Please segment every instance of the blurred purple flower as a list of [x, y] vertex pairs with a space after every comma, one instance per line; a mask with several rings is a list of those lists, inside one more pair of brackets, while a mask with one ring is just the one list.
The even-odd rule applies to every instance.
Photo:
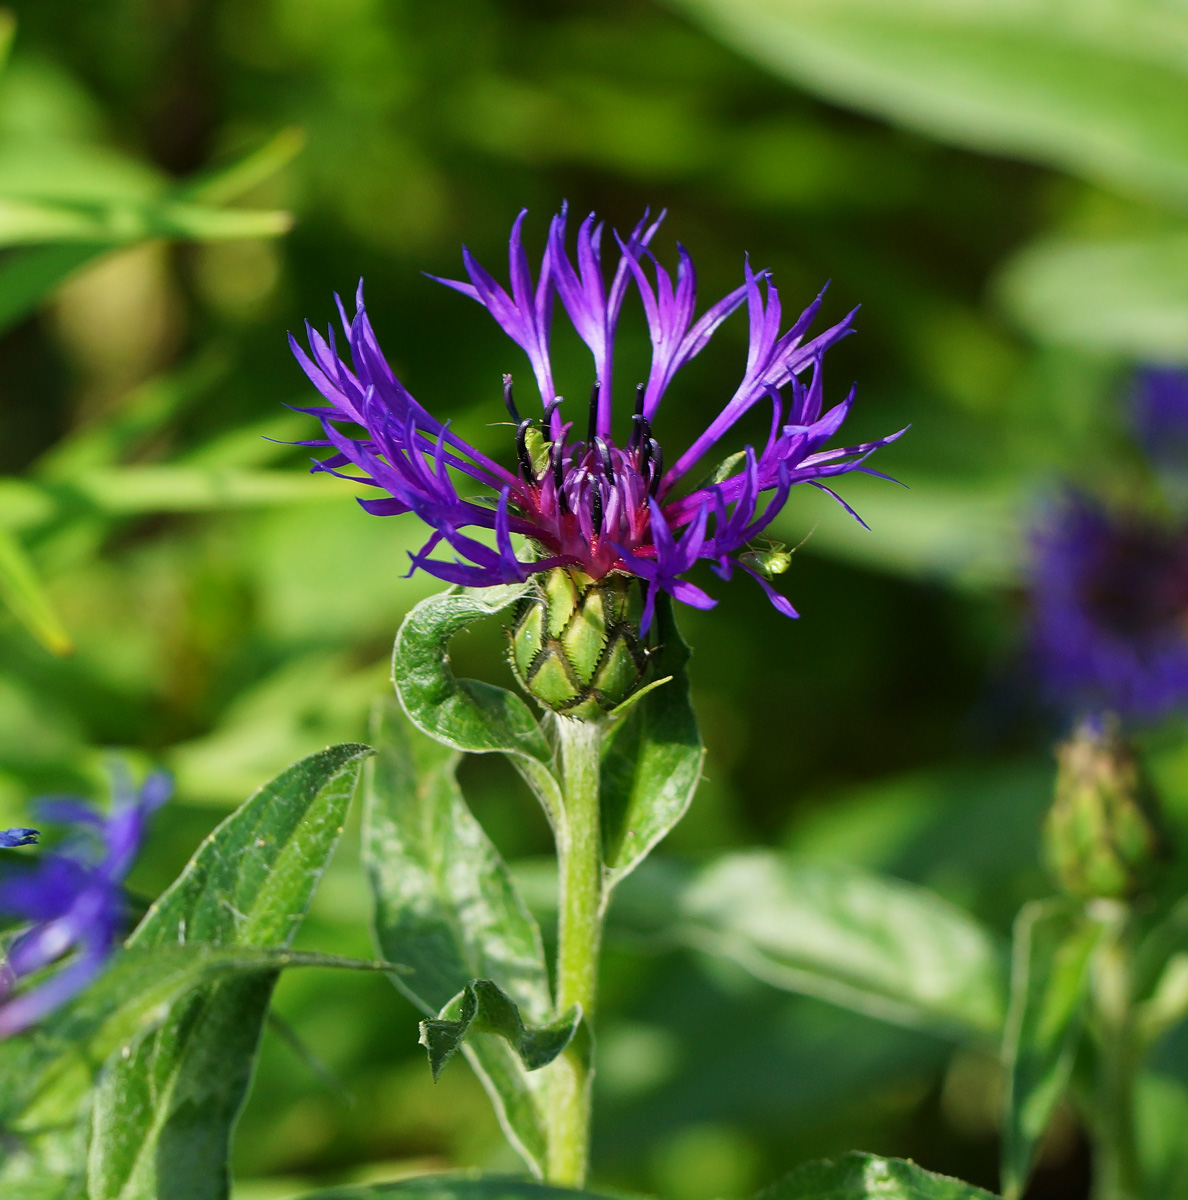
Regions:
[[1056, 703], [1086, 712], [1106, 708], [1140, 721], [1154, 721], [1177, 709], [1188, 709], [1188, 529], [1165, 527], [1133, 514], [1115, 515], [1085, 495], [1071, 493], [1052, 508], [1033, 535], [1031, 590], [1032, 608], [1032, 642], [1044, 688]]
[[[756, 577], [781, 613], [797, 615], [789, 603], [735, 557], [773, 521], [796, 483], [808, 483], [834, 495], [823, 481], [864, 467], [868, 456], [903, 433], [853, 446], [825, 449], [849, 413], [854, 391], [832, 408], [824, 408], [822, 358], [830, 347], [851, 332], [852, 313], [812, 339], [806, 335], [822, 303], [820, 296], [781, 333], [782, 303], [767, 274], [746, 265], [743, 284], [696, 317], [696, 276], [691, 258], [681, 246], [675, 282], [648, 249], [663, 216], [649, 225], [646, 216], [618, 247], [608, 287], [602, 260], [604, 227], [590, 214], [577, 232], [575, 265], [566, 248], [565, 208], [553, 218], [536, 282], [521, 242], [522, 211], [510, 232], [510, 294], [464, 249], [467, 281], [438, 280], [481, 304], [527, 356], [540, 394], [542, 416], [521, 418], [506, 374], [503, 399], [516, 427], [517, 469], [512, 472], [464, 442], [411, 395], [389, 369], [367, 317], [360, 283], [353, 320], [338, 303], [351, 365], [340, 357], [332, 328], [325, 339], [307, 325], [308, 352], [290, 337], [293, 353], [328, 405], [308, 408], [323, 424], [326, 439], [306, 443], [335, 451], [313, 469], [339, 474], [350, 465], [361, 473], [342, 476], [382, 489], [387, 496], [359, 501], [373, 515], [415, 512], [434, 532], [412, 564], [450, 583], [477, 587], [522, 581], [532, 573], [560, 565], [577, 566], [594, 580], [616, 570], [646, 581], [645, 632], [658, 590], [702, 609], [716, 601], [681, 576], [703, 558], [726, 580], [737, 564]], [[701, 351], [722, 321], [745, 303], [751, 341], [743, 378], [716, 418], [668, 467], [652, 428], [662, 399], [675, 374]], [[615, 437], [612, 392], [614, 338], [624, 297], [633, 284], [642, 302], [652, 344], [651, 371], [636, 390], [634, 412]], [[549, 341], [556, 299], [594, 358], [594, 379], [583, 437], [576, 437], [567, 404], [555, 391]], [[706, 482], [679, 496], [676, 490], [741, 418], [760, 402], [771, 406], [766, 445], [734, 455]], [[457, 474], [491, 488], [491, 503], [458, 494]], [[510, 540], [513, 533], [528, 537], [540, 551], [536, 562], [520, 561]], [[494, 548], [460, 532], [470, 526], [494, 531]], [[451, 562], [428, 557], [443, 541], [459, 557]], [[338, 428], [361, 425], [363, 436]]]
[[37, 844], [41, 832], [32, 828], [16, 827], [6, 830], [0, 831], [0, 848], [12, 848], [29, 845]]
[[1136, 437], [1149, 456], [1157, 463], [1188, 469], [1188, 370], [1180, 367], [1145, 367], [1136, 375], [1131, 408], [1131, 418]]
[[[6, 959], [0, 966], [0, 1038], [25, 1030], [87, 986], [99, 973], [118, 940], [124, 912], [122, 884], [140, 847], [149, 815], [168, 798], [172, 785], [168, 774], [152, 773], [137, 794], [122, 773], [115, 774], [113, 812], [106, 818], [82, 802], [71, 799], [42, 800], [38, 810], [48, 820], [76, 827], [62, 847], [48, 853], [30, 870], [0, 877], [0, 915], [30, 924], [9, 945]], [[16, 992], [17, 982], [46, 968], [73, 951], [73, 956], [55, 973], [27, 990]]]

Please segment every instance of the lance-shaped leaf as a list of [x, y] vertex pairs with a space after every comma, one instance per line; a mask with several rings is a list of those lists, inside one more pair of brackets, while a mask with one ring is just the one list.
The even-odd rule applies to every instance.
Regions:
[[0, 526], [0, 595], [13, 613], [33, 636], [51, 653], [62, 655], [71, 652], [72, 643], [44, 590], [33, 563], [17, 538], [6, 529]]
[[1040, 339], [1101, 353], [1114, 353], [1140, 360], [1188, 363], [1188, 234], [1180, 229], [1111, 240], [1065, 237], [1045, 238], [1025, 248], [1006, 265], [996, 284], [1005, 306], [1019, 322]]
[[807, 1163], [776, 1183], [760, 1191], [753, 1200], [875, 1200], [970, 1200], [993, 1200], [992, 1193], [954, 1178], [930, 1172], [909, 1161], [853, 1152], [837, 1160]]
[[728, 855], [707, 867], [684, 886], [678, 900], [678, 935], [694, 947], [729, 958], [772, 985], [817, 997], [879, 1019], [961, 1038], [996, 1039], [1002, 1025], [1005, 985], [1003, 958], [992, 934], [969, 915], [924, 888], [837, 865], [804, 861], [765, 850]]
[[1179, 6], [1119, 0], [1097, 0], [1090, 13], [1078, 4], [949, 3], [944, 0], [683, 0], [681, 5], [743, 51], [820, 95], [871, 112], [955, 144], [1051, 164], [1087, 178], [1181, 204], [1188, 200], [1188, 80], [1182, 49], [1188, 39], [1188, 17]]
[[1004, 1036], [1003, 1055], [1007, 1076], [1004, 1117], [1001, 1176], [1004, 1195], [1012, 1199], [1022, 1194], [1031, 1171], [1035, 1151], [1068, 1084], [1084, 1022], [1091, 955], [1101, 935], [1102, 925], [1086, 919], [1082, 907], [1062, 898], [1026, 904], [1016, 920], [1012, 956], [1010, 1005]]
[[653, 670], [659, 678], [671, 677], [645, 694], [611, 730], [603, 742], [600, 796], [603, 831], [603, 852], [607, 873], [604, 895], [608, 899], [613, 886], [636, 866], [685, 814], [700, 779], [704, 752], [690, 698], [685, 666], [690, 654], [678, 631], [668, 596], [661, 596], [656, 607], [658, 647]]
[[[320, 1190], [306, 1195], [300, 1200], [375, 1200], [405, 1197], [409, 1200], [588, 1200], [599, 1197], [599, 1193], [569, 1189], [510, 1177], [494, 1175], [475, 1177], [455, 1173], [441, 1176], [424, 1176], [394, 1182], [359, 1185], [343, 1185]], [[626, 1200], [626, 1193], [616, 1193], [620, 1200]]]
[[420, 1041], [427, 1049], [434, 1080], [470, 1035], [485, 1033], [500, 1036], [516, 1052], [528, 1072], [538, 1070], [553, 1061], [572, 1041], [581, 1017], [580, 1006], [574, 1006], [555, 1021], [542, 1025], [526, 1026], [515, 1003], [491, 980], [477, 979], [468, 983], [461, 993], [448, 1004], [437, 1017], [420, 1022]]
[[[244, 1100], [276, 976], [275, 970], [265, 970], [210, 985], [176, 1005], [159, 1028], [112, 1062], [104, 1074], [93, 1105], [87, 1188], [90, 1200], [224, 1200], [229, 1193], [228, 1157], [233, 1126]], [[206, 839], [176, 882], [155, 903], [128, 941], [129, 948], [144, 950], [182, 945], [287, 947], [295, 936], [339, 837], [363, 761], [372, 752], [364, 745], [344, 744], [314, 754], [292, 766], [250, 798]]]
[[524, 700], [510, 691], [475, 680], [455, 678], [449, 663], [448, 644], [453, 635], [470, 623], [508, 608], [527, 593], [528, 583], [477, 589], [452, 588], [423, 600], [407, 615], [396, 637], [392, 667], [393, 683], [409, 717], [419, 729], [454, 749], [478, 753], [496, 751], [504, 753], [534, 791], [555, 828], [562, 811], [560, 789], [553, 772], [553, 752], [544, 732]]
[[[364, 857], [374, 896], [374, 934], [382, 957], [405, 963], [409, 972], [393, 982], [432, 1019], [475, 978], [494, 980], [531, 1024], [547, 1024], [552, 1018], [552, 1000], [539, 930], [513, 884], [501, 858], [465, 804], [454, 774], [460, 755], [411, 727], [393, 698], [376, 703], [371, 734], [377, 753], [365, 771]], [[477, 1033], [462, 1048], [490, 1096], [509, 1140], [536, 1174], [544, 1173], [546, 1100], [543, 1077], [530, 1074], [507, 1040]]]

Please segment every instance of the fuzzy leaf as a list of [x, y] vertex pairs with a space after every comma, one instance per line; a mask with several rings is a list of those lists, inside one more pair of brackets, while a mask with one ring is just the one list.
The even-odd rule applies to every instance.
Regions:
[[393, 683], [407, 714], [418, 728], [453, 749], [478, 753], [497, 751], [504, 753], [534, 791], [555, 828], [558, 824], [561, 805], [560, 790], [553, 773], [553, 751], [544, 733], [525, 701], [511, 691], [478, 681], [456, 678], [449, 665], [448, 644], [453, 635], [475, 620], [505, 610], [524, 595], [529, 585], [520, 584], [477, 589], [450, 588], [419, 603], [405, 618], [395, 640], [392, 669]]
[[527, 1071], [536, 1071], [552, 1062], [572, 1041], [581, 1017], [580, 1007], [574, 1006], [555, 1021], [542, 1025], [526, 1026], [515, 1003], [491, 980], [477, 979], [467, 983], [463, 991], [448, 1004], [437, 1017], [420, 1022], [420, 1041], [427, 1049], [434, 1080], [471, 1034], [494, 1034], [505, 1040], [517, 1054]]
[[0, 526], [0, 595], [13, 613], [33, 636], [50, 652], [57, 655], [68, 654], [72, 649], [71, 640], [45, 592], [34, 566], [24, 548], [14, 535]]
[[1019, 1197], [1026, 1186], [1036, 1149], [1067, 1086], [1083, 1025], [1090, 957], [1103, 929], [1098, 923], [1086, 920], [1081, 906], [1059, 898], [1026, 904], [1015, 921], [1010, 1004], [1004, 1037], [1003, 1056], [1007, 1071], [1001, 1174], [1004, 1196]]
[[704, 752], [690, 698], [685, 666], [690, 654], [677, 629], [670, 600], [663, 596], [657, 604], [656, 619], [660, 648], [652, 667], [656, 675], [672, 678], [649, 692], [610, 731], [603, 744], [601, 791], [604, 859], [607, 869], [606, 894], [646, 856], [686, 813], [700, 779]]
[[868, 1200], [876, 1197], [880, 1200], [993, 1200], [992, 1194], [960, 1180], [928, 1171], [909, 1161], [852, 1152], [834, 1162], [826, 1160], [804, 1164], [781, 1180], [759, 1192], [753, 1200]]
[[[88, 1200], [226, 1200], [230, 1184], [227, 1163], [233, 1125], [244, 1100], [277, 972], [263, 970], [205, 987], [172, 1008], [162, 1026], [108, 1066], [94, 1100], [88, 1171]], [[338, 839], [368, 747], [346, 743], [307, 757], [258, 791], [205, 840], [179, 878], [152, 907], [127, 942], [132, 950], [156, 950], [176, 946], [287, 947], [295, 936]]]
[[907, 883], [832, 864], [802, 861], [767, 850], [730, 854], [709, 865], [685, 886], [678, 901], [678, 935], [694, 947], [732, 959], [761, 980], [884, 1020], [960, 1038], [994, 1039], [1001, 1029], [1005, 987], [1002, 959], [992, 935], [970, 916], [929, 891]]
[[1182, 50], [1188, 39], [1188, 17], [1181, 8], [1151, 0], [1098, 0], [1090, 12], [1078, 4], [953, 3], [948, 0], [682, 0], [683, 7], [741, 50], [812, 91], [958, 145], [1049, 164], [1099, 182], [1182, 204], [1188, 201], [1188, 78]]
[[[376, 703], [371, 734], [377, 753], [365, 771], [364, 857], [374, 896], [374, 935], [382, 956], [404, 962], [410, 971], [393, 981], [428, 1017], [434, 1017], [475, 978], [492, 979], [533, 1024], [547, 1023], [552, 1017], [552, 1002], [540, 932], [518, 893], [501, 858], [465, 804], [454, 774], [461, 755], [412, 728], [393, 697]], [[511, 1046], [502, 1038], [477, 1035], [462, 1048], [490, 1096], [509, 1139], [535, 1173], [544, 1172], [546, 1099], [540, 1076], [530, 1076]]]

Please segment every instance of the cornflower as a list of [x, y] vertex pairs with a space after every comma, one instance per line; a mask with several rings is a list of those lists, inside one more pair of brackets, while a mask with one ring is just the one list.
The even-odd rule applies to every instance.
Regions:
[[[738, 569], [753, 577], [782, 614], [795, 618], [793, 605], [772, 587], [764, 556], [750, 548], [782, 509], [794, 484], [807, 483], [836, 496], [825, 481], [865, 467], [868, 456], [903, 433], [852, 446], [826, 448], [848, 415], [855, 392], [830, 408], [824, 405], [822, 362], [827, 350], [852, 331], [853, 314], [813, 337], [808, 334], [823, 302], [820, 295], [782, 332], [782, 304], [768, 274], [745, 265], [743, 284], [696, 316], [696, 272], [687, 250], [679, 245], [676, 281], [648, 249], [662, 220], [642, 219], [625, 240], [618, 235], [609, 284], [603, 264], [604, 227], [592, 214], [580, 224], [573, 260], [566, 245], [566, 208], [553, 218], [535, 282], [521, 239], [524, 211], [513, 224], [509, 247], [509, 291], [463, 249], [467, 280], [437, 280], [481, 304], [527, 356], [541, 401], [539, 416], [521, 416], [510, 373], [503, 376], [503, 401], [515, 426], [515, 466], [510, 469], [468, 444], [410, 394], [385, 361], [367, 314], [360, 282], [353, 318], [337, 301], [350, 363], [341, 356], [333, 329], [324, 337], [307, 325], [308, 351], [289, 335], [294, 355], [327, 404], [302, 409], [321, 420], [325, 438], [304, 443], [333, 451], [313, 468], [377, 488], [385, 495], [358, 501], [372, 515], [416, 513], [433, 531], [411, 564], [447, 582], [473, 588], [526, 581], [533, 574], [562, 566], [595, 583], [610, 576], [635, 577], [646, 591], [638, 631], [646, 635], [660, 591], [703, 610], [717, 601], [684, 576], [702, 559], [725, 581]], [[669, 462], [655, 431], [659, 407], [675, 376], [704, 348], [721, 323], [744, 304], [749, 318], [749, 349], [741, 381], [706, 429]], [[615, 430], [614, 341], [624, 299], [632, 287], [642, 303], [653, 351], [647, 380], [637, 384], [631, 416]], [[583, 422], [556, 389], [549, 345], [556, 300], [593, 356], [593, 381]], [[725, 460], [704, 482], [689, 488], [689, 478], [740, 420], [760, 403], [771, 409], [767, 440], [760, 450], [750, 445]], [[462, 497], [458, 477], [490, 488], [489, 501]], [[517, 556], [512, 534], [528, 538], [536, 554], [527, 560]], [[489, 529], [494, 546], [470, 536], [465, 529]], [[455, 553], [453, 561], [430, 557], [443, 544]], [[341, 427], [361, 426], [361, 436]]]
[[1188, 528], [1165, 525], [1134, 513], [1114, 514], [1093, 498], [1073, 492], [1054, 505], [1033, 535], [1031, 576], [1032, 646], [1043, 685], [1050, 698], [1066, 708], [1091, 713], [1106, 709], [1139, 721], [1154, 721], [1177, 709], [1188, 708]]
[[[6, 959], [0, 965], [0, 1039], [29, 1028], [86, 987], [99, 974], [119, 940], [125, 908], [122, 884], [141, 845], [149, 815], [167, 799], [172, 787], [168, 774], [152, 773], [137, 794], [122, 774], [115, 775], [113, 809], [106, 818], [81, 801], [66, 798], [42, 800], [38, 811], [45, 819], [75, 827], [60, 849], [49, 851], [30, 870], [0, 877], [0, 915], [28, 924], [8, 946]], [[59, 970], [26, 990], [16, 991], [18, 983], [75, 952]], [[11, 834], [32, 834], [32, 830], [11, 830]]]

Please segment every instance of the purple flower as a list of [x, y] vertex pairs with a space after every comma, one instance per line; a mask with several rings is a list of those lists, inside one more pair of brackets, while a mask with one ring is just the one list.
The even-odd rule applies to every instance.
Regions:
[[1032, 643], [1042, 681], [1050, 697], [1066, 707], [1088, 711], [1106, 708], [1140, 721], [1155, 720], [1178, 708], [1188, 708], [1188, 529], [1162, 526], [1134, 514], [1116, 515], [1086, 496], [1073, 493], [1053, 507], [1034, 534], [1031, 577]]
[[[616, 234], [609, 285], [603, 263], [604, 228], [591, 213], [576, 233], [576, 262], [569, 257], [565, 208], [553, 220], [535, 281], [520, 237], [524, 211], [512, 226], [508, 291], [464, 249], [467, 281], [438, 280], [483, 305], [528, 358], [540, 394], [541, 416], [520, 418], [509, 375], [504, 376], [504, 401], [516, 427], [516, 469], [510, 470], [465, 443], [410, 395], [385, 362], [367, 315], [360, 283], [353, 320], [338, 303], [350, 364], [340, 355], [333, 329], [324, 338], [307, 325], [308, 352], [290, 337], [293, 353], [328, 405], [302, 409], [320, 418], [326, 438], [304, 444], [331, 448], [333, 454], [313, 467], [381, 489], [383, 496], [359, 501], [373, 515], [416, 512], [434, 531], [412, 564], [448, 582], [477, 587], [520, 581], [555, 566], [576, 566], [596, 581], [612, 571], [638, 576], [647, 586], [646, 631], [658, 590], [701, 609], [716, 601], [681, 576], [703, 558], [726, 580], [737, 565], [758, 580], [780, 611], [795, 617], [792, 607], [738, 557], [775, 519], [794, 484], [809, 483], [834, 495], [824, 480], [866, 467], [868, 456], [903, 433], [858, 445], [827, 449], [848, 413], [854, 392], [832, 407], [825, 407], [822, 368], [824, 352], [851, 332], [853, 313], [813, 338], [807, 335], [821, 305], [820, 295], [783, 333], [781, 299], [765, 273], [746, 265], [743, 284], [696, 317], [696, 274], [688, 251], [679, 246], [676, 281], [648, 249], [662, 218], [649, 224], [646, 215], [625, 240]], [[666, 467], [654, 426], [662, 399], [674, 376], [702, 350], [722, 321], [744, 304], [749, 318], [749, 351], [742, 379], [713, 422]], [[653, 349], [648, 379], [636, 387], [634, 412], [616, 428], [612, 389], [615, 331], [630, 286], [641, 299]], [[579, 431], [569, 404], [555, 391], [549, 339], [556, 300], [593, 356], [593, 383], [584, 429]], [[766, 444], [732, 456], [701, 485], [687, 486], [692, 472], [709, 473], [705, 460], [742, 417], [759, 403], [771, 408]], [[490, 503], [459, 493], [460, 476], [491, 488]], [[513, 548], [512, 533], [531, 539], [538, 557], [523, 562]], [[461, 532], [469, 527], [493, 531], [494, 546]], [[453, 562], [429, 557], [442, 542], [456, 554]], [[363, 427], [360, 436], [341, 425]]]
[[12, 848], [29, 845], [37, 844], [40, 835], [40, 831], [33, 829], [21, 827], [16, 827], [6, 830], [0, 831], [0, 848]]
[[1131, 408], [1131, 422], [1139, 443], [1156, 463], [1183, 469], [1188, 467], [1188, 371], [1182, 367], [1144, 367], [1136, 376]]
[[[25, 1030], [87, 986], [96, 977], [119, 938], [124, 908], [122, 885], [142, 841], [148, 816], [167, 799], [172, 787], [168, 774], [152, 773], [137, 794], [123, 775], [117, 772], [114, 782], [115, 799], [110, 817], [105, 818], [84, 803], [70, 799], [43, 800], [38, 808], [46, 819], [75, 826], [73, 832], [60, 849], [45, 854], [31, 870], [0, 877], [0, 915], [28, 923], [8, 947], [6, 960], [0, 965], [0, 1038]], [[68, 954], [72, 955], [57, 972], [26, 990], [16, 991], [19, 981], [50, 966]]]

